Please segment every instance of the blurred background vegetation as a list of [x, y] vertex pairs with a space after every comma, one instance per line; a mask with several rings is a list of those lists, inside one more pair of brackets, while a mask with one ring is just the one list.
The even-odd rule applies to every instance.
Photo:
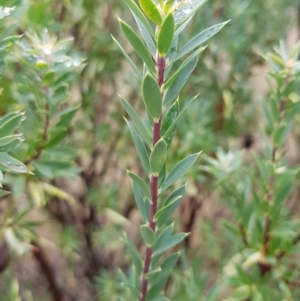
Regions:
[[[32, 207], [26, 218], [31, 221], [42, 221], [34, 229], [41, 245], [38, 253], [26, 252], [20, 256], [12, 252], [9, 265], [0, 276], [0, 300], [11, 301], [20, 300], [31, 301], [56, 300], [93, 301], [120, 300], [120, 294], [126, 295], [126, 290], [115, 281], [119, 276], [118, 267], [126, 271], [130, 263], [125, 246], [119, 238], [125, 230], [138, 246], [143, 245], [139, 235], [140, 218], [131, 193], [131, 183], [127, 176], [126, 168], [138, 171], [140, 167], [131, 140], [129, 131], [125, 128], [118, 93], [123, 95], [138, 109], [140, 102], [140, 89], [132, 71], [111, 36], [123, 41], [116, 19], [119, 14], [132, 25], [132, 16], [121, 0], [63, 0], [1, 0], [0, 6], [17, 6], [10, 16], [0, 21], [0, 40], [10, 35], [23, 35], [21, 42], [9, 57], [6, 71], [0, 83], [3, 89], [0, 98], [0, 116], [15, 110], [26, 110], [27, 117], [22, 128], [26, 140], [22, 149], [30, 148], [43, 129], [38, 120], [43, 112], [35, 111], [32, 100], [43, 99], [43, 89], [35, 93], [37, 85], [35, 71], [27, 58], [50, 43], [71, 38], [68, 55], [82, 67], [71, 75], [65, 74], [66, 90], [60, 89], [55, 96], [67, 99], [57, 110], [77, 108], [71, 126], [66, 128], [57, 139], [61, 146], [56, 156], [64, 156], [63, 149], [67, 153], [65, 165], [47, 167], [43, 156], [31, 163], [34, 150], [22, 159], [22, 152], [17, 153], [18, 158], [28, 163], [42, 181], [62, 190], [47, 193], [42, 202]], [[262, 113], [260, 107], [269, 91], [266, 64], [259, 54], [269, 52], [283, 39], [289, 47], [299, 39], [299, 1], [293, 0], [207, 0], [200, 9], [180, 41], [182, 46], [189, 37], [214, 24], [231, 19], [230, 23], [210, 41], [180, 99], [181, 104], [195, 94], [200, 93], [199, 100], [193, 103], [183, 118], [170, 151], [170, 162], [178, 161], [191, 153], [202, 150], [206, 156], [216, 157], [217, 148], [234, 151], [245, 148], [247, 165], [251, 159], [247, 154], [254, 150], [259, 153], [262, 148]], [[188, 193], [176, 219], [176, 227], [191, 234], [184, 243], [185, 251], [168, 287], [170, 300], [201, 300], [199, 296], [216, 284], [222, 286], [222, 271], [234, 254], [233, 246], [224, 233], [223, 220], [233, 218], [213, 180], [201, 167], [203, 160], [188, 175]], [[16, 208], [22, 207], [26, 183], [18, 177], [8, 177], [5, 184], [13, 193], [14, 198], [3, 198], [1, 209], [2, 216], [13, 201]], [[290, 144], [292, 162], [299, 162], [299, 129], [296, 125]], [[41, 256], [47, 260], [51, 267], [50, 272], [42, 262]], [[66, 192], [72, 201], [61, 195], [61, 191]], [[228, 295], [229, 289], [224, 288], [223, 295]], [[28, 199], [35, 199], [30, 193]]]

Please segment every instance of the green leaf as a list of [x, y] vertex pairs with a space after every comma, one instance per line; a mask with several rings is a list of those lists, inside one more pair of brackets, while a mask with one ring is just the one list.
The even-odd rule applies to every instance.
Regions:
[[162, 169], [159, 174], [158, 185], [159, 188], [163, 183], [165, 179], [166, 173], [166, 165], [165, 163]]
[[190, 155], [177, 164], [171, 171], [166, 178], [160, 190], [163, 191], [167, 189], [170, 186], [176, 181], [182, 177], [193, 165], [198, 157], [200, 153], [201, 152]]
[[198, 57], [194, 57], [189, 63], [185, 65], [178, 75], [173, 81], [166, 93], [163, 104], [165, 108], [166, 107], [171, 104], [172, 104], [175, 99], [177, 98], [179, 93], [186, 83], [190, 76], [192, 72], [195, 68], [198, 61]]
[[136, 147], [138, 155], [140, 159], [142, 165], [148, 177], [151, 173], [149, 161], [149, 157], [146, 149], [145, 146], [142, 141], [137, 132], [130, 122], [126, 120], [126, 117], [125, 120], [130, 130]]
[[18, 129], [23, 120], [25, 120], [25, 113], [23, 112], [14, 112], [16, 113], [12, 113], [0, 119], [0, 137], [3, 137], [11, 134], [17, 129]]
[[137, 175], [129, 171], [128, 170], [128, 174], [131, 178], [138, 186], [139, 188], [148, 199], [150, 202], [152, 199], [150, 193], [149, 186]]
[[148, 295], [149, 299], [151, 300], [156, 297], [157, 298], [166, 298], [162, 296], [158, 296], [163, 290], [165, 286], [170, 275], [171, 270], [174, 268], [178, 260], [179, 254], [180, 253], [173, 253], [162, 263], [161, 268], [161, 272], [156, 275], [150, 279], [151, 286], [149, 290]]
[[140, 227], [140, 231], [143, 238], [143, 239], [147, 245], [152, 246], [155, 241], [156, 236], [154, 231], [147, 225], [141, 225]]
[[157, 223], [158, 228], [160, 228], [163, 224], [167, 223], [169, 219], [171, 216], [179, 206], [181, 203], [183, 199], [183, 195], [179, 195], [179, 196], [174, 197], [170, 202], [169, 204], [163, 207], [155, 213], [154, 219]]
[[124, 34], [134, 49], [146, 65], [149, 70], [154, 74], [156, 74], [156, 70], [155, 65], [151, 56], [148, 50], [145, 45], [135, 32], [130, 26], [120, 19], [119, 18], [119, 22], [122, 30]]
[[139, 0], [140, 5], [143, 11], [148, 18], [156, 24], [156, 25], [161, 26], [162, 22], [162, 17], [158, 8], [153, 0]]
[[153, 58], [156, 58], [157, 51], [155, 43], [151, 35], [142, 21], [134, 14], [133, 14], [138, 26], [144, 41], [146, 44]]
[[156, 256], [154, 255], [160, 254], [175, 246], [180, 243], [183, 239], [189, 235], [188, 233], [179, 233], [175, 234], [163, 241], [159, 240], [156, 241], [153, 247], [154, 251], [153, 255]]
[[61, 111], [60, 113], [55, 117], [60, 119], [56, 125], [58, 127], [69, 127], [71, 122], [79, 108], [80, 107], [71, 107]]
[[129, 7], [133, 14], [135, 16], [143, 23], [147, 30], [151, 35], [153, 37], [155, 36], [154, 32], [151, 26], [146, 18], [143, 13], [138, 6], [133, 0], [124, 0], [124, 1], [128, 7]]
[[[179, 113], [179, 114], [173, 122], [174, 125], [182, 115], [190, 105], [199, 95], [200, 94], [198, 94], [188, 101], [186, 103], [182, 110]], [[173, 130], [173, 127], [169, 127], [167, 131], [164, 133], [163, 137], [165, 141], [168, 141], [168, 138], [171, 134]]]
[[142, 86], [142, 91], [144, 102], [148, 111], [153, 118], [156, 123], [158, 122], [161, 114], [162, 108], [162, 97], [160, 89], [157, 82], [156, 81], [148, 72], [144, 78]]
[[[163, 119], [163, 123], [161, 129], [161, 134], [166, 142], [167, 146], [168, 149], [169, 147], [175, 134], [177, 126], [177, 124], [175, 121], [178, 115], [179, 111], [179, 103], [180, 102], [176, 101], [174, 103], [169, 109], [166, 115]], [[164, 134], [170, 129], [168, 136], [164, 136]]]
[[150, 156], [150, 164], [151, 170], [154, 176], [158, 176], [165, 163], [166, 159], [167, 151], [167, 146], [166, 142], [162, 139], [160, 139], [155, 145]]
[[170, 87], [170, 86], [174, 81], [183, 71], [185, 66], [191, 62], [195, 57], [199, 57], [197, 56], [207, 48], [205, 47], [200, 47], [200, 48], [191, 54], [181, 65], [178, 69], [167, 81], [163, 86], [162, 89], [164, 91]]
[[19, 134], [17, 135], [7, 136], [3, 138], [0, 138], [0, 152], [9, 152], [15, 150], [24, 140], [23, 134]]
[[183, 185], [174, 190], [168, 197], [163, 204], [163, 206], [166, 206], [171, 203], [174, 199], [175, 198], [178, 196], [184, 196], [186, 189], [187, 183]]
[[171, 11], [173, 7], [176, 0], [166, 0], [165, 2], [164, 9], [164, 13], [167, 14]]
[[128, 246], [129, 248], [130, 253], [133, 261], [133, 263], [137, 271], [137, 272], [139, 276], [142, 272], [142, 260], [137, 249], [136, 248], [133, 243], [127, 235], [125, 233], [125, 238], [124, 240]]
[[161, 56], [165, 56], [169, 49], [172, 43], [174, 34], [175, 26], [175, 22], [173, 14], [171, 12], [165, 19], [159, 32], [158, 37], [158, 51]]
[[143, 139], [148, 145], [150, 148], [151, 144], [151, 137], [147, 131], [143, 123], [138, 115], [134, 109], [123, 97], [119, 95], [121, 103], [128, 114], [134, 122], [137, 130]]
[[33, 165], [35, 173], [36, 174], [39, 176], [49, 179], [53, 179], [53, 173], [51, 167], [51, 166], [42, 163], [37, 161], [33, 161], [32, 165]]
[[111, 35], [111, 36], [113, 40], [117, 45], [120, 49], [127, 60], [128, 62], [131, 66], [137, 76], [140, 79], [141, 83], [143, 78], [142, 75], [137, 67], [130, 58], [126, 52], [116, 39]]
[[[198, 0], [196, 1], [182, 1], [181, 5], [178, 7], [177, 8], [174, 13], [175, 15], [175, 17], [176, 25], [180, 24], [185, 21], [185, 20], [190, 18], [193, 17], [198, 8], [206, 1], [204, 0]], [[188, 9], [189, 13], [184, 12]]]
[[18, 173], [31, 173], [29, 169], [21, 162], [5, 153], [0, 153], [0, 169], [4, 169], [2, 170]]
[[229, 21], [223, 22], [213, 26], [203, 31], [197, 35], [192, 39], [184, 46], [182, 47], [175, 57], [174, 56], [173, 62], [176, 61], [194, 49], [198, 47], [221, 30], [230, 20]]
[[138, 185], [133, 181], [133, 192], [139, 211], [141, 214], [144, 222], [147, 223], [149, 220], [149, 211], [150, 213], [149, 202], [146, 200], [145, 202], [145, 198], [144, 198]]
[[292, 124], [292, 122], [287, 122], [289, 123], [283, 123], [277, 128], [273, 134], [273, 140], [276, 147], [281, 147], [286, 140], [287, 137], [290, 131]]

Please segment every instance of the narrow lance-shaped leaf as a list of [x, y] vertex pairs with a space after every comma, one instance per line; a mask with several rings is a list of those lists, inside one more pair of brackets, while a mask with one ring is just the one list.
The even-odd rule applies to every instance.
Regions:
[[[167, 112], [166, 116], [163, 118], [163, 122], [161, 130], [161, 134], [166, 142], [167, 146], [168, 149], [169, 147], [176, 131], [177, 126], [177, 122], [175, 122], [176, 119], [179, 113], [179, 104], [178, 100], [174, 102], [174, 103], [169, 109]], [[169, 134], [166, 136], [163, 135], [170, 129]]]
[[203, 31], [197, 35], [184, 46], [183, 47], [177, 54], [174, 58], [172, 62], [176, 61], [194, 49], [202, 44], [221, 30], [230, 20], [225, 22], [224, 22], [213, 26]]
[[159, 119], [161, 114], [162, 108], [162, 98], [160, 89], [155, 79], [148, 73], [145, 77], [143, 81], [142, 88], [142, 92], [145, 105], [148, 111], [153, 118], [154, 122], [158, 122]]
[[24, 140], [23, 134], [17, 134], [19, 135], [14, 135], [5, 137], [1, 139], [0, 137], [0, 152], [9, 152], [15, 150]]
[[182, 177], [193, 165], [198, 157], [200, 153], [201, 152], [190, 155], [178, 163], [171, 171], [166, 178], [161, 188], [161, 191], [164, 191], [166, 189], [176, 181]]
[[130, 130], [136, 147], [138, 155], [140, 159], [142, 165], [148, 177], [149, 175], [150, 177], [151, 171], [149, 161], [149, 157], [146, 149], [145, 146], [142, 141], [135, 129], [129, 121], [128, 122], [126, 118], [124, 118]]
[[175, 27], [175, 23], [173, 14], [169, 14], [164, 21], [158, 35], [158, 51], [161, 56], [165, 56], [169, 49], [172, 43], [174, 34]]
[[120, 49], [127, 60], [128, 62], [131, 66], [137, 76], [140, 80], [141, 82], [143, 78], [142, 75], [137, 67], [131, 59], [123, 48], [115, 38], [111, 35], [113, 40], [117, 45]]
[[0, 153], [0, 168], [5, 170], [17, 173], [31, 173], [29, 169], [21, 162], [5, 153]]
[[134, 49], [146, 65], [149, 70], [154, 74], [156, 74], [156, 72], [155, 65], [151, 56], [148, 50], [145, 45], [142, 41], [130, 26], [120, 19], [119, 18], [119, 22], [122, 30], [124, 34]]
[[143, 23], [135, 14], [133, 14], [138, 26], [144, 41], [146, 44], [153, 58], [156, 58], [156, 51], [157, 53], [156, 45], [151, 35], [144, 24]]
[[138, 274], [141, 274], [142, 270], [142, 261], [138, 251], [132, 242], [126, 234], [125, 233], [125, 238], [124, 240], [128, 246], [133, 262]]
[[150, 164], [151, 170], [154, 176], [158, 176], [165, 163], [166, 159], [167, 151], [167, 146], [166, 142], [162, 139], [160, 139], [155, 145], [150, 156]]
[[[176, 118], [173, 122], [174, 123], [178, 122], [177, 121], [182, 115], [190, 105], [199, 95], [200, 94], [198, 94], [188, 101], [186, 103], [182, 110], [181, 110]], [[173, 130], [173, 126], [169, 127], [167, 131], [163, 134], [164, 140], [165, 138], [166, 142], [169, 136]]]
[[180, 196], [176, 196], [173, 200], [169, 201], [171, 202], [156, 212], [156, 213], [153, 219], [157, 221], [157, 226], [160, 227], [164, 224], [169, 222], [168, 221], [171, 216], [175, 211], [181, 203], [183, 199], [183, 197], [182, 195], [178, 195]]
[[200, 56], [198, 55], [206, 49], [206, 47], [200, 47], [199, 49], [194, 52], [182, 63], [178, 69], [166, 82], [163, 86], [162, 89], [165, 90], [170, 87], [170, 86], [174, 81], [182, 72], [182, 71], [186, 65], [190, 63], [194, 58]]
[[140, 227], [140, 231], [143, 238], [143, 239], [147, 245], [152, 246], [155, 241], [155, 232], [147, 225], [141, 225]]
[[151, 35], [153, 37], [155, 36], [154, 32], [152, 28], [147, 19], [137, 4], [132, 0], [124, 0], [124, 1], [128, 7], [129, 7], [132, 12], [134, 16], [135, 17], [139, 18], [144, 25], [147, 29], [148, 31]]
[[165, 108], [166, 107], [171, 104], [173, 103], [173, 102], [178, 96], [181, 90], [184, 86], [189, 78], [192, 72], [195, 68], [197, 64], [198, 60], [198, 57], [196, 57], [191, 61], [184, 67], [183, 68], [180, 73], [172, 83], [166, 93], [163, 104]]
[[136, 183], [133, 180], [133, 187], [132, 185], [133, 191], [133, 193], [139, 210], [143, 218], [143, 220], [145, 223], [149, 221], [149, 202], [146, 202], [145, 199], [142, 194], [141, 191]]
[[139, 0], [140, 4], [141, 7], [146, 16], [157, 25], [160, 26], [162, 23], [162, 17], [158, 8], [153, 0]]
[[145, 196], [146, 197], [151, 201], [151, 197], [149, 187], [150, 186], [146, 184], [143, 179], [142, 179], [137, 175], [129, 171], [128, 170], [128, 174], [131, 178], [138, 186]]
[[177, 233], [168, 238], [164, 241], [158, 244], [156, 242], [154, 245], [154, 256], [156, 255], [164, 252], [180, 243], [183, 239], [189, 235], [189, 233]]
[[11, 118], [4, 118], [0, 120], [1, 124], [0, 125], [0, 137], [3, 137], [11, 134], [19, 127], [22, 122], [26, 117], [24, 112], [20, 112], [18, 113], [13, 113], [11, 116]]
[[124, 108], [135, 124], [137, 130], [145, 142], [150, 146], [151, 146], [151, 138], [139, 116], [134, 109], [124, 98], [119, 95], [120, 99], [121, 102]]
[[155, 298], [154, 300], [165, 300], [169, 300], [167, 299], [159, 299], [162, 298], [166, 298], [164, 297], [159, 295], [164, 289], [165, 286], [169, 278], [171, 270], [174, 268], [178, 260], [179, 254], [180, 253], [172, 253], [161, 265], [161, 272], [150, 280], [151, 282], [151, 287], [149, 290], [148, 294], [149, 300], [153, 300], [153, 298]]

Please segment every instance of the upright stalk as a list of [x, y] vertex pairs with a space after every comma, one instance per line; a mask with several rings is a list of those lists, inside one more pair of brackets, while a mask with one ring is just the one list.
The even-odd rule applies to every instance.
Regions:
[[[150, 182], [150, 189], [152, 201], [150, 208], [149, 227], [155, 232], [156, 225], [154, 219], [154, 217], [157, 211], [158, 195], [158, 179], [159, 177], [152, 174]], [[146, 299], [148, 288], [148, 282], [146, 278], [146, 275], [149, 271], [150, 266], [151, 262], [152, 252], [152, 247], [148, 246], [146, 250], [144, 266], [142, 279], [141, 290], [141, 294], [140, 301], [145, 301]], [[157, 77], [157, 81], [160, 88], [163, 85], [164, 81], [165, 62], [165, 58], [158, 56], [156, 64], [158, 74]], [[161, 137], [160, 133], [161, 129], [162, 115], [158, 122], [154, 122], [153, 126], [152, 137], [152, 142], [153, 148]]]

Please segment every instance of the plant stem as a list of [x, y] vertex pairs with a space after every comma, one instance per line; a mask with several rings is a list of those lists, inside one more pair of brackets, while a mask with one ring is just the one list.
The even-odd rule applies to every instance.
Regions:
[[[157, 211], [158, 195], [158, 176], [151, 175], [150, 185], [150, 189], [152, 201], [151, 203], [150, 210], [149, 226], [155, 233], [156, 224], [154, 220], [154, 217]], [[147, 247], [145, 256], [145, 260], [142, 279], [141, 290], [141, 294], [140, 301], [145, 301], [146, 299], [148, 288], [148, 280], [146, 279], [146, 275], [149, 271], [151, 262], [152, 254], [152, 247]], [[165, 58], [159, 57], [158, 56], [156, 65], [158, 73], [157, 80], [159, 87], [163, 86], [164, 80], [165, 62]], [[152, 141], [153, 147], [161, 137], [160, 133], [161, 129], [162, 115], [158, 122], [153, 124]]]

